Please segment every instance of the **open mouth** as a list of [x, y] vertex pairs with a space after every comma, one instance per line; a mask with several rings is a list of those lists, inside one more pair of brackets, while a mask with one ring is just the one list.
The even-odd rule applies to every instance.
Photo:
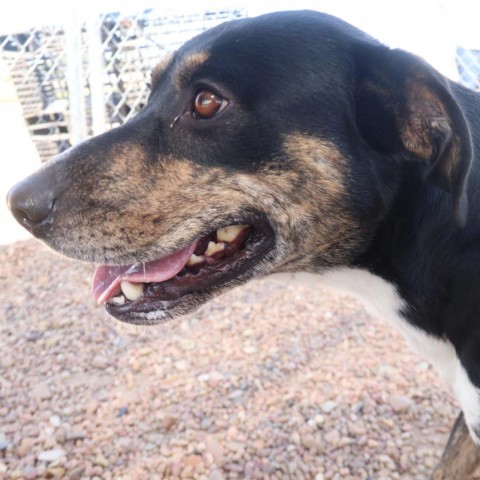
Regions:
[[[273, 235], [270, 228], [253, 226], [249, 224], [236, 224], [223, 227], [197, 239], [188, 245], [167, 256], [151, 262], [114, 266], [101, 265], [97, 267], [93, 281], [92, 292], [97, 302], [105, 304], [108, 312], [120, 320], [131, 323], [145, 323], [173, 316], [173, 311], [178, 309], [185, 313], [207, 300], [215, 290], [243, 276], [264, 257], [273, 245]], [[192, 305], [181, 305], [188, 302]]]

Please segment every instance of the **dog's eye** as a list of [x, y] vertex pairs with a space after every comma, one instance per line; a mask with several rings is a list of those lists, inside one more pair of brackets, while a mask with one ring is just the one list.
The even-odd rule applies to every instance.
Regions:
[[196, 118], [207, 119], [211, 118], [223, 109], [228, 103], [225, 99], [213, 92], [209, 90], [201, 90], [196, 96], [194, 100], [193, 107], [192, 115]]

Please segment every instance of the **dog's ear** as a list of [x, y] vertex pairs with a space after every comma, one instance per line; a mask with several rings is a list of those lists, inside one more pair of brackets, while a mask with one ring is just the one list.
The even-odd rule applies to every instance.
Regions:
[[389, 49], [379, 45], [370, 45], [359, 48], [355, 55], [356, 67], [354, 94], [356, 125], [361, 134], [373, 148], [388, 154], [404, 153], [406, 158], [422, 161], [425, 165], [425, 179], [452, 194], [455, 217], [458, 224], [463, 225], [466, 219], [467, 211], [466, 181], [472, 158], [472, 148], [470, 130], [460, 107], [451, 92], [448, 82], [435, 70], [421, 59], [405, 51]]

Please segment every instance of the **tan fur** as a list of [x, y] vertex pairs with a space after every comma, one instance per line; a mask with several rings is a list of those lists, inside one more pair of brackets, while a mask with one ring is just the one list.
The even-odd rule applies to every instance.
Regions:
[[201, 66], [208, 60], [209, 56], [206, 52], [198, 52], [190, 55], [185, 58], [175, 70], [174, 75], [174, 84], [176, 89], [180, 90], [188, 84], [192, 77]]
[[[325, 263], [335, 263], [348, 249], [356, 227], [349, 212], [347, 187], [345, 183], [346, 161], [333, 144], [295, 132], [284, 139], [284, 160], [290, 162], [290, 168], [280, 170], [269, 164], [256, 173], [232, 172], [219, 167], [202, 167], [183, 158], [164, 157], [149, 165], [142, 147], [129, 144], [112, 146], [107, 159], [111, 166], [89, 183], [97, 186], [80, 203], [77, 196], [85, 196], [85, 192], [72, 192], [77, 198], [77, 202], [89, 209], [88, 215], [82, 209], [64, 218], [64, 240], [79, 241], [70, 237], [77, 232], [82, 231], [82, 248], [95, 253], [99, 260], [117, 262], [120, 253], [123, 262], [152, 260], [177, 249], [197, 237], [223, 225], [227, 218], [239, 218], [248, 210], [259, 210], [266, 214], [278, 236], [278, 248], [283, 253], [271, 263], [285, 264], [282, 270], [296, 267], [311, 268], [311, 258], [321, 256]], [[298, 248], [302, 249], [302, 263], [298, 263]], [[92, 212], [92, 200], [98, 207], [98, 213]]]
[[151, 73], [151, 88], [154, 88], [160, 78], [164, 72], [168, 69], [172, 62], [176, 52], [168, 52], [153, 69]]
[[430, 135], [431, 129], [450, 130], [449, 119], [442, 102], [429, 87], [417, 81], [409, 81], [407, 90], [409, 96], [407, 104], [408, 114], [407, 120], [403, 126], [400, 126], [402, 140], [406, 148], [416, 155], [424, 159], [430, 159], [433, 153], [433, 148], [431, 142]]

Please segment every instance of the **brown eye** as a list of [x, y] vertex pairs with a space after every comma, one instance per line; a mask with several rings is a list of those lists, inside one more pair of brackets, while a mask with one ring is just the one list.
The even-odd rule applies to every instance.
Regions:
[[221, 97], [213, 92], [209, 90], [201, 90], [196, 96], [194, 101], [193, 110], [193, 116], [197, 118], [207, 119], [211, 118], [219, 112], [227, 104], [226, 100]]

